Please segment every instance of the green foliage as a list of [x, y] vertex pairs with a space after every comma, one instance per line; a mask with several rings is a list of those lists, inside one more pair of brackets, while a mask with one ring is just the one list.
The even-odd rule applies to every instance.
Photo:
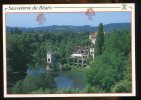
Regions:
[[[14, 84], [18, 81], [24, 79], [26, 75], [25, 71], [26, 72], [29, 66], [30, 67], [38, 67], [41, 65], [46, 66], [46, 53], [51, 50], [54, 53], [56, 62], [54, 63], [58, 62], [59, 63], [55, 65], [60, 65], [58, 64], [64, 65], [64, 69], [70, 69], [70, 65], [68, 64], [69, 58], [72, 53], [74, 46], [78, 46], [79, 45], [81, 46], [90, 44], [90, 40], [88, 39], [88, 35], [90, 34], [84, 33], [77, 33], [68, 31], [62, 32], [27, 32], [25, 33], [20, 30], [21, 29], [16, 28], [12, 30], [11, 33], [7, 33], [7, 51], [8, 69], [8, 85], [13, 84]], [[29, 79], [31, 78], [29, 77], [28, 77]], [[23, 80], [25, 81], [27, 79]]]
[[87, 73], [88, 69], [87, 67], [74, 67], [70, 70], [73, 72], [78, 72]]
[[[63, 64], [66, 63], [66, 62], [70, 56], [74, 47], [79, 45], [81, 46], [85, 45], [89, 45], [91, 43], [89, 39], [88, 38], [88, 34], [86, 33], [79, 33], [71, 32], [67, 31], [69, 32], [61, 32], [56, 33], [44, 32], [25, 33], [19, 34], [8, 34], [8, 50], [15, 48], [16, 44], [15, 45], [14, 40], [17, 44], [17, 48], [21, 51], [19, 52], [24, 55], [27, 61], [26, 63], [29, 64], [33, 64], [37, 63], [41, 64], [42, 63], [46, 64], [46, 55], [47, 51], [51, 50], [52, 51], [55, 53], [56, 60], [57, 60]], [[13, 60], [13, 56], [8, 56], [8, 58], [12, 58]], [[11, 54], [11, 52], [8, 51], [9, 54]], [[12, 53], [15, 53], [14, 50]], [[22, 59], [22, 56], [21, 57]]]
[[107, 50], [110, 52], [115, 51], [113, 50], [117, 50], [122, 53], [123, 53], [123, 56], [126, 57], [127, 57], [128, 53], [129, 55], [130, 49], [130, 42], [131, 44], [130, 39], [130, 35], [128, 31], [124, 30], [120, 31], [114, 31], [108, 34], [106, 34], [106, 36], [104, 44], [104, 51]]
[[98, 86], [96, 87], [93, 86], [93, 87], [88, 84], [89, 85], [85, 85], [87, 86], [82, 90], [82, 92], [87, 93], [103, 93], [105, 91], [103, 90], [99, 87]]
[[27, 64], [31, 62], [32, 56], [31, 58], [31, 54], [30, 54], [32, 49], [30, 47], [29, 42], [30, 44], [30, 39], [26, 37], [28, 36], [22, 35], [12, 34], [8, 34], [7, 39], [8, 37], [7, 42], [8, 42], [7, 47], [8, 64], [8, 75], [11, 77], [8, 77], [8, 83], [11, 84], [11, 83], [13, 84], [17, 81], [24, 78], [26, 74], [25, 73], [28, 67]]
[[116, 93], [127, 92], [131, 92], [131, 82], [132, 81], [126, 79], [122, 80], [117, 83], [116, 82], [116, 86], [115, 84], [112, 90], [112, 92], [118, 92]]
[[64, 64], [62, 68], [62, 70], [70, 70], [71, 68], [72, 67], [68, 64]]
[[7, 69], [7, 72], [8, 76], [12, 76], [11, 77], [8, 77], [8, 84], [12, 84], [10, 83], [13, 82], [13, 77], [12, 77], [13, 70], [11, 66], [9, 65]]
[[103, 25], [104, 24], [100, 23], [98, 29], [98, 34], [96, 39], [95, 52], [96, 57], [97, 56], [102, 54], [103, 50], [104, 42], [104, 38]]
[[[78, 33], [66, 31], [67, 32], [39, 32], [29, 33], [31, 32], [26, 33], [22, 32], [18, 29], [14, 29], [16, 30], [12, 30], [11, 34], [7, 34], [7, 44], [8, 72], [8, 84], [18, 81], [13, 88], [13, 93], [48, 93], [52, 92], [56, 87], [55, 81], [53, 79], [50, 75], [41, 75], [36, 77], [30, 76], [25, 77], [26, 75], [25, 73], [28, 67], [33, 67], [41, 65], [46, 65], [46, 53], [50, 50], [54, 52], [56, 62], [62, 65], [64, 69], [70, 69], [69, 58], [72, 53], [74, 46], [83, 46], [90, 45], [90, 41], [87, 33]], [[109, 33], [104, 36], [103, 27], [102, 22], [99, 26], [98, 35], [96, 41], [96, 49], [95, 47], [96, 55], [96, 59], [92, 60], [88, 60], [88, 64], [90, 64], [90, 69], [85, 71], [78, 69], [72, 69], [72, 70], [87, 72], [87, 80], [89, 85], [85, 87], [84, 92], [129, 92], [131, 91], [130, 66], [130, 36], [129, 32], [125, 30], [121, 31], [114, 31]], [[57, 92], [62, 93], [75, 93], [81, 90], [76, 89], [64, 89], [62, 90], [57, 90]]]
[[124, 73], [123, 77], [124, 75], [123, 79], [118, 82], [113, 86], [111, 91], [114, 92], [131, 92], [131, 77], [130, 72], [131, 74], [130, 61], [130, 57], [129, 54], [127, 60], [125, 60], [125, 69]]
[[58, 89], [56, 93], [79, 93], [80, 90], [77, 88], [72, 88], [74, 89], [70, 88], [65, 88], [63, 89]]
[[[99, 87], [106, 92], [112, 92], [110, 91], [119, 92], [129, 92], [130, 88], [131, 90], [130, 82], [131, 84], [129, 77], [131, 73], [130, 72], [130, 55], [129, 57], [130, 51], [130, 40], [129, 36], [130, 36], [129, 32], [125, 31], [114, 31], [116, 32], [109, 33], [106, 35], [104, 43], [104, 50], [102, 54], [96, 57], [96, 59], [92, 61], [90, 66], [91, 66], [87, 74], [87, 80], [91, 87]], [[111, 90], [112, 86], [114, 88]]]
[[21, 30], [17, 27], [11, 30], [12, 35], [13, 34], [21, 34], [22, 32], [22, 30]]
[[48, 89], [39, 88], [39, 89], [31, 92], [31, 94], [46, 94], [52, 92]]
[[20, 79], [15, 85], [13, 88], [13, 93], [15, 94], [19, 94], [23, 93], [23, 83]]
[[22, 81], [18, 81], [14, 87], [13, 90], [14, 93], [29, 93], [35, 91], [33, 92], [37, 92], [41, 91], [41, 89], [45, 91], [47, 90], [45, 89], [48, 89], [52, 91], [52, 90], [56, 88], [56, 84], [52, 76], [49, 76], [51, 75], [44, 73], [46, 74], [41, 74], [41, 75], [34, 77], [36, 76], [29, 76], [29, 75]]
[[123, 77], [123, 73], [119, 74], [119, 71], [123, 71], [122, 64], [123, 63], [122, 60], [123, 60], [121, 56], [117, 53], [119, 52], [113, 52], [111, 53], [105, 52], [100, 56], [98, 56], [96, 60], [92, 63], [90, 70], [87, 75], [88, 79], [88, 81], [92, 87], [93, 85], [96, 86], [100, 86], [101, 88], [106, 90], [107, 92], [110, 91], [110, 88], [113, 84], [114, 83], [118, 80], [121, 79], [122, 75]]

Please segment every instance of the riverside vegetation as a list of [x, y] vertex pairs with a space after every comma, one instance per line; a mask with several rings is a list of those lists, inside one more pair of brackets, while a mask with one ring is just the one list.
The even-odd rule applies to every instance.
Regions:
[[[34, 93], [38, 94], [51, 93], [77, 93], [81, 92], [90, 93], [100, 93], [105, 92], [103, 93], [120, 92], [131, 92], [131, 70], [130, 59], [131, 55], [130, 40], [130, 33], [126, 30], [114, 30], [104, 35], [102, 22], [99, 26], [98, 34], [95, 47], [95, 55], [96, 55], [95, 59], [91, 59], [89, 62], [89, 68], [72, 68], [69, 64], [69, 58], [72, 53], [74, 47], [78, 45], [83, 46], [90, 45], [91, 41], [88, 39], [89, 33], [87, 32], [80, 32], [78, 33], [70, 31], [54, 32], [23, 32], [17, 28], [13, 29], [11, 32], [7, 33], [7, 59], [8, 67], [7, 71], [8, 77], [7, 82], [8, 80], [8, 93], [20, 94], [25, 93]], [[54, 51], [55, 56], [55, 60], [63, 65], [64, 70], [77, 71], [85, 72], [86, 76], [87, 84], [83, 90], [67, 88], [68, 89], [57, 89], [56, 84], [52, 75], [48, 73], [44, 73], [38, 76], [30, 76], [25, 73], [29, 67], [38, 67], [41, 65], [46, 67], [46, 53], [50, 50]]]

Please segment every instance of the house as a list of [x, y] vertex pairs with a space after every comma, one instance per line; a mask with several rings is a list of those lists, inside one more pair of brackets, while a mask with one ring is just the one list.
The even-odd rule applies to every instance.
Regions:
[[89, 36], [90, 41], [91, 39], [92, 44], [96, 45], [95, 44], [97, 35], [98, 35], [98, 32], [93, 32], [95, 33], [91, 33]]
[[87, 46], [83, 47], [77, 46], [74, 48], [74, 51], [72, 55], [71, 56], [72, 60], [73, 58], [73, 66], [83, 66], [83, 67], [87, 66], [87, 62], [89, 58], [95, 59], [94, 58], [94, 47], [92, 46]]
[[72, 59], [73, 57], [73, 66], [86, 66], [86, 58], [85, 60], [82, 54], [73, 53], [71, 56]]
[[73, 55], [72, 53], [71, 57], [73, 60], [73, 66], [87, 66], [87, 63], [89, 59], [94, 59], [95, 57], [95, 46], [96, 38], [98, 34], [98, 32], [93, 32], [95, 33], [91, 33], [89, 36], [90, 41], [91, 39], [91, 45], [82, 47], [78, 46], [75, 46], [74, 48]]

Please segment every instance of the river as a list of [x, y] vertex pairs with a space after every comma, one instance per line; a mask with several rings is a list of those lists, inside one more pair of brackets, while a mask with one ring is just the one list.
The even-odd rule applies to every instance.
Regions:
[[[68, 88], [77, 88], [81, 90], [86, 86], [86, 75], [84, 73], [76, 71], [72, 71], [70, 70], [68, 71], [60, 71], [48, 72], [52, 74], [53, 74], [54, 79], [57, 85], [58, 90], [59, 89]], [[33, 68], [31, 68], [27, 70], [27, 74], [30, 75], [35, 76], [46, 72], [46, 68], [44, 67], [38, 67], [36, 68], [31, 69]]]

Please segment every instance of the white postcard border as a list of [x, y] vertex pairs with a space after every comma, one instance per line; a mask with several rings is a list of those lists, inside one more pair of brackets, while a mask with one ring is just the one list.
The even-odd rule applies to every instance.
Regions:
[[[17, 4], [7, 5], [3, 5], [3, 61], [4, 67], [3, 65], [4, 79], [4, 97], [39, 97], [110, 97], [117, 96], [115, 97], [126, 96], [135, 96], [136, 94], [136, 81], [135, 60], [135, 4], [131, 3], [125, 3], [123, 4], [119, 3], [117, 4]], [[105, 11], [130, 11], [131, 13], [131, 41], [132, 39], [131, 44], [132, 58], [132, 93], [96, 93], [78, 94], [7, 94], [7, 85], [6, 76], [7, 78], [6, 69], [7, 64], [6, 61], [6, 13], [35, 13], [54, 12], [85, 12], [88, 8], [92, 8], [96, 11], [98, 12]], [[11, 10], [9, 7], [9, 6], [14, 7], [18, 7], [22, 6], [25, 7], [29, 7], [33, 8], [35, 5], [37, 6], [41, 6], [51, 7], [47, 9], [49, 10], [32, 10], [34, 9], [28, 10]], [[122, 10], [122, 8], [124, 4], [127, 5], [128, 5], [128, 8], [126, 10]], [[109, 9], [108, 7], [110, 7], [113, 9]], [[102, 7], [104, 8], [104, 9], [99, 8]], [[108, 8], [105, 8], [103, 7], [107, 7]]]

